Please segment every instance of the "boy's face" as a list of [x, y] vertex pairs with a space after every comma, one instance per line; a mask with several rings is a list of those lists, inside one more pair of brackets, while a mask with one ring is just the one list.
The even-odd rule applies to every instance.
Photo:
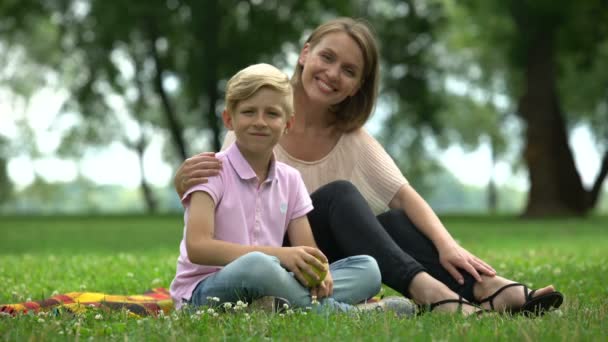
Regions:
[[235, 132], [237, 143], [242, 152], [247, 153], [266, 153], [271, 152], [286, 128], [290, 127], [293, 121], [293, 115], [289, 118], [282, 105], [286, 100], [284, 95], [270, 88], [262, 87], [254, 95], [247, 99], [238, 102], [233, 113], [224, 111], [222, 116], [226, 127]]

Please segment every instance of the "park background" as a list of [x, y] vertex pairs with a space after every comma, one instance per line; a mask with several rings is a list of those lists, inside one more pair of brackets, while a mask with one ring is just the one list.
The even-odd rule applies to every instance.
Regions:
[[608, 51], [606, 15], [601, 1], [558, 5], [551, 1], [484, 2], [480, 1], [167, 1], [116, 3], [73, 1], [2, 1], [0, 33], [0, 163], [0, 212], [8, 214], [179, 212], [181, 205], [171, 189], [171, 180], [178, 163], [198, 152], [219, 150], [224, 131], [220, 118], [225, 80], [241, 67], [258, 62], [272, 62], [291, 75], [299, 49], [310, 30], [322, 20], [341, 15], [364, 18], [373, 26], [381, 42], [382, 76], [380, 98], [374, 115], [366, 127], [385, 145], [408, 179], [439, 213], [456, 212], [527, 214], [532, 216], [579, 215], [607, 211], [605, 178], [608, 167]]
[[538, 285], [554, 282], [567, 296], [563, 309], [538, 321], [486, 317], [479, 322], [450, 317], [426, 316], [406, 322], [390, 317], [327, 320], [301, 316], [282, 321], [263, 316], [241, 317], [174, 316], [169, 320], [134, 321], [118, 313], [0, 320], [0, 337], [6, 340], [79, 338], [196, 339], [203, 335], [211, 339], [378, 339], [405, 338], [451, 340], [468, 339], [597, 340], [606, 335], [606, 267], [608, 192], [605, 180], [608, 170], [608, 9], [605, 1], [493, 0], [330, 0], [160, 0], [156, 1], [36, 0], [0, 0], [0, 281], [0, 303], [17, 302], [77, 290], [124, 294], [141, 293], [151, 287], [168, 287], [173, 276], [182, 226], [180, 203], [172, 188], [172, 176], [183, 159], [202, 151], [218, 151], [225, 132], [220, 120], [225, 82], [234, 72], [250, 64], [269, 61], [291, 75], [300, 48], [310, 31], [322, 21], [342, 15], [363, 18], [372, 25], [381, 43], [381, 92], [374, 115], [365, 127], [382, 143], [412, 184], [434, 208], [457, 239], [504, 274]]

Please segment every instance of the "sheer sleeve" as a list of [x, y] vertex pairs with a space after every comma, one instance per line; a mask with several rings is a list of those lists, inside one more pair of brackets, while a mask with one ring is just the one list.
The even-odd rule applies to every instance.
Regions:
[[[384, 211], [388, 208], [389, 203], [400, 188], [408, 182], [392, 158], [380, 144], [379, 142], [363, 129], [353, 132], [355, 142], [351, 145], [356, 148], [358, 152], [358, 159], [355, 170], [354, 178], [354, 182], [360, 190], [368, 200], [369, 204], [375, 212]], [[365, 196], [365, 192], [370, 195]]]

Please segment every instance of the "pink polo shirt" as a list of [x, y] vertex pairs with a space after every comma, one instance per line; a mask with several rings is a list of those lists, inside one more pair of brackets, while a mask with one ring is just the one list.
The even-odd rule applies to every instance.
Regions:
[[[232, 144], [228, 149], [217, 154], [217, 158], [223, 161], [223, 167], [218, 176], [209, 178], [207, 183], [198, 185], [186, 191], [181, 201], [185, 209], [184, 220], [187, 225], [191, 193], [198, 191], [203, 191], [209, 194], [215, 203], [215, 224], [214, 237], [219, 240], [245, 245], [264, 246], [281, 246], [289, 223], [292, 220], [305, 215], [314, 208], [307, 190], [298, 171], [283, 163], [275, 161], [273, 157], [267, 179], [258, 187], [256, 174], [241, 153], [236, 144]], [[180, 246], [180, 255], [178, 259], [176, 275], [171, 284], [170, 291], [176, 307], [180, 308], [184, 300], [189, 300], [194, 289], [201, 280], [222, 269], [221, 266], [200, 265], [192, 263], [188, 258], [185, 243], [186, 224]]]

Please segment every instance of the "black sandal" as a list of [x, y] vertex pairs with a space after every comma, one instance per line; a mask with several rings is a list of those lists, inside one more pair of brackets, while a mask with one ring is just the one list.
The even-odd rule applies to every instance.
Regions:
[[487, 311], [479, 306], [465, 300], [460, 295], [458, 299], [447, 299], [439, 301], [434, 303], [422, 305], [418, 305], [418, 311], [417, 315], [421, 315], [428, 312], [432, 312], [436, 307], [446, 304], [454, 303], [458, 303], [458, 309], [457, 307], [458, 312], [461, 312], [463, 304], [468, 305], [474, 307], [478, 310], [473, 313], [477, 315], [483, 314]]
[[478, 304], [480, 305], [488, 301], [493, 312], [495, 310], [493, 300], [505, 289], [515, 286], [522, 286], [524, 291], [524, 297], [526, 301], [520, 308], [514, 309], [510, 308], [504, 311], [513, 314], [522, 314], [526, 316], [542, 316], [552, 308], [558, 308], [563, 302], [564, 297], [560, 292], [556, 291], [535, 297], [533, 297], [536, 290], [531, 291], [526, 285], [519, 283], [511, 283], [500, 288], [491, 295], [479, 301]]

